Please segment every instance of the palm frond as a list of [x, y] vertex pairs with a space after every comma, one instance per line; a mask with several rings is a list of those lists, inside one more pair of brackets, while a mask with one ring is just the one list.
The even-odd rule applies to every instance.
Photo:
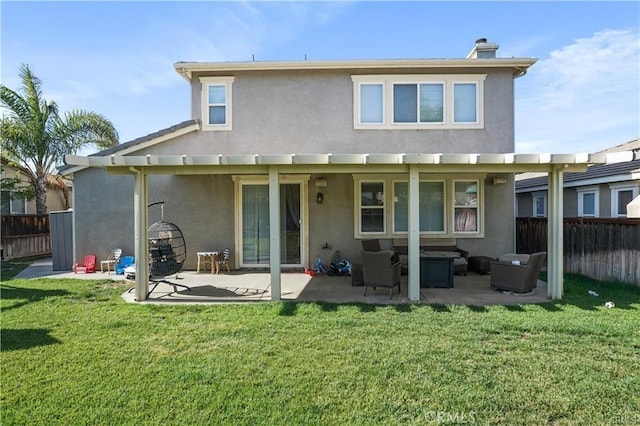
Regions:
[[64, 142], [64, 154], [69, 153], [76, 153], [79, 149], [88, 144], [94, 144], [101, 148], [108, 148], [118, 144], [118, 134], [111, 122], [101, 115], [96, 113], [82, 110], [73, 110], [64, 114], [62, 118], [56, 121], [56, 126], [53, 133], [57, 139]]

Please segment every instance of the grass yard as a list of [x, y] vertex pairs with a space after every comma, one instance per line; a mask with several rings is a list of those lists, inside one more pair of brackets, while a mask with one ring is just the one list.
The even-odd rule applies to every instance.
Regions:
[[[432, 305], [381, 306], [274, 302], [200, 306], [158, 306], [127, 304], [120, 297], [126, 286], [108, 281], [61, 280], [57, 279], [5, 280], [1, 283], [1, 425], [91, 425], [190, 424], [268, 425], [477, 424], [637, 424], [640, 420], [640, 289], [620, 284], [598, 282], [567, 275], [564, 301], [534, 305], [479, 307]], [[616, 302], [613, 310], [603, 307], [607, 299]], [[586, 291], [595, 290], [600, 296], [589, 296]]]

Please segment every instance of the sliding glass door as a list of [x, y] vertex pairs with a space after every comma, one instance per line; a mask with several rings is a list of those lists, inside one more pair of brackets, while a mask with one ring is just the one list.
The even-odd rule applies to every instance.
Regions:
[[[243, 266], [268, 266], [270, 257], [269, 189], [267, 184], [241, 184], [241, 230], [242, 262]], [[280, 187], [280, 227], [281, 265], [301, 266], [302, 262], [301, 243], [302, 234], [301, 229], [302, 220], [301, 183], [282, 183]]]

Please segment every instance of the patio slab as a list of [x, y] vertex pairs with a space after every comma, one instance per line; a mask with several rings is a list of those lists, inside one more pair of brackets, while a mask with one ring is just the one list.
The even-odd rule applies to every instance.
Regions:
[[[147, 300], [139, 303], [182, 303], [189, 304], [234, 303], [271, 301], [270, 273], [266, 272], [236, 271], [216, 275], [209, 272], [182, 271], [176, 276], [169, 277], [166, 281], [188, 286], [190, 290], [163, 282], [158, 285]], [[407, 276], [402, 277], [400, 294], [395, 290], [391, 300], [388, 289], [382, 288], [374, 290], [370, 287], [364, 297], [364, 287], [351, 285], [351, 278], [347, 276], [337, 276], [317, 275], [312, 277], [303, 273], [283, 272], [281, 276], [281, 300], [294, 302], [353, 303], [384, 304], [410, 304], [407, 294]], [[490, 289], [490, 276], [470, 273], [466, 276], [454, 276], [454, 288], [422, 288], [420, 292], [422, 304], [444, 304], [477, 306], [494, 305], [514, 305], [532, 303], [541, 303], [547, 301], [547, 284], [540, 280], [536, 289], [532, 292], [521, 295]], [[40, 259], [15, 277], [28, 279], [39, 277], [85, 279], [109, 279], [119, 281], [125, 281], [123, 276], [110, 273], [75, 274], [71, 271], [53, 271], [51, 259]], [[134, 303], [134, 292], [127, 291], [122, 296], [125, 301]], [[133, 288], [134, 283], [129, 281]]]

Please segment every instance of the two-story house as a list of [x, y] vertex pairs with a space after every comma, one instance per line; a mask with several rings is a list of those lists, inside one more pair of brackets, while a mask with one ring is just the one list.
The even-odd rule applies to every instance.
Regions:
[[[563, 171], [585, 170], [590, 158], [573, 155], [552, 156], [514, 155], [514, 82], [537, 61], [532, 58], [496, 58], [497, 45], [480, 38], [466, 58], [450, 59], [369, 60], [340, 61], [175, 63], [175, 71], [188, 82], [191, 96], [191, 120], [87, 157], [68, 156], [64, 173], [74, 175], [75, 258], [91, 252], [104, 257], [115, 246], [135, 254], [136, 259], [147, 258], [147, 226], [160, 218], [158, 211], [146, 210], [149, 202], [164, 200], [164, 219], [180, 226], [191, 254], [184, 268], [195, 268], [195, 251], [231, 247], [235, 268], [268, 268], [271, 274], [273, 299], [280, 299], [280, 272], [287, 267], [308, 267], [317, 257], [331, 254], [321, 249], [328, 245], [356, 263], [360, 259], [361, 238], [404, 238], [409, 248], [409, 299], [419, 301], [419, 248], [421, 239], [443, 239], [478, 255], [496, 256], [514, 251], [514, 172], [541, 171], [551, 175], [550, 198], [563, 188], [556, 184]], [[554, 262], [559, 254], [550, 252], [550, 297], [562, 297], [562, 262]], [[148, 268], [146, 262], [136, 262], [136, 300], [146, 299]], [[561, 251], [561, 235], [550, 231], [550, 246]]]

